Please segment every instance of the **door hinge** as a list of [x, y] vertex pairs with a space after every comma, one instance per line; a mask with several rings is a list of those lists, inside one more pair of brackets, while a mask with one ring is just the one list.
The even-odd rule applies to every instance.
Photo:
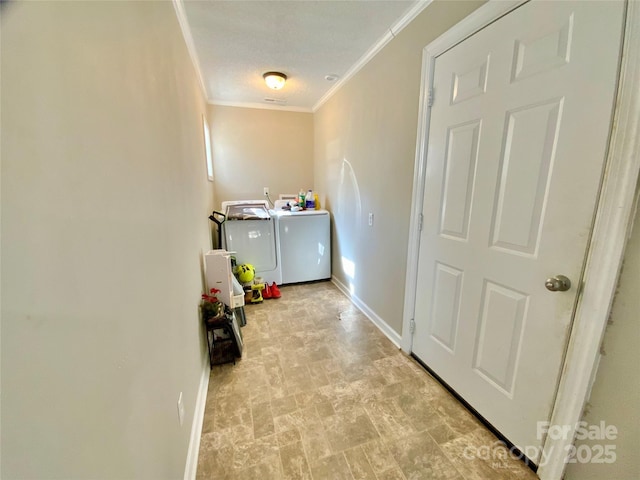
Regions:
[[415, 332], [415, 321], [416, 320], [412, 319], [410, 321], [409, 329], [412, 334]]
[[429, 89], [428, 94], [427, 103], [428, 107], [429, 107], [433, 106], [434, 98], [434, 91], [433, 89]]
[[423, 218], [424, 218], [422, 213], [420, 213], [419, 216], [419, 223], [418, 228], [419, 232], [421, 232], [423, 228]]

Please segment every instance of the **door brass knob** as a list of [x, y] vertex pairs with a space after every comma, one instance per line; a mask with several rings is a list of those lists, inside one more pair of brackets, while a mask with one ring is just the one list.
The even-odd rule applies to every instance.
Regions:
[[563, 275], [557, 275], [547, 279], [545, 282], [545, 287], [550, 291], [565, 291], [569, 290], [571, 286], [571, 282], [569, 278]]

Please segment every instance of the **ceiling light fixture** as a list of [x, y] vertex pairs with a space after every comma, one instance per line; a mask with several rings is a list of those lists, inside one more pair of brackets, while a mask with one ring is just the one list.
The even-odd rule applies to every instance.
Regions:
[[277, 90], [282, 89], [288, 77], [284, 74], [279, 72], [267, 72], [263, 74], [263, 77], [267, 86], [272, 89]]

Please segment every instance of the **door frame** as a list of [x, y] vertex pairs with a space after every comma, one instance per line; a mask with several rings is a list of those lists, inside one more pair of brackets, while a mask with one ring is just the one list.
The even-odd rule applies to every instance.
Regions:
[[[550, 423], [568, 429], [568, 434], [559, 438], [547, 438], [543, 445], [542, 459], [536, 474], [543, 480], [560, 480], [565, 470], [567, 453], [573, 443], [577, 425], [582, 419], [584, 406], [589, 397], [596, 374], [600, 356], [600, 347], [614, 298], [625, 248], [631, 230], [638, 197], [637, 192], [640, 168], [640, 91], [637, 87], [640, 83], [640, 2], [627, 0], [622, 50], [612, 127], [595, 217], [573, 321]], [[408, 355], [412, 350], [421, 225], [431, 108], [431, 92], [435, 62], [437, 57], [491, 23], [530, 0], [491, 0], [428, 45], [423, 50], [417, 138], [410, 221], [401, 347]]]

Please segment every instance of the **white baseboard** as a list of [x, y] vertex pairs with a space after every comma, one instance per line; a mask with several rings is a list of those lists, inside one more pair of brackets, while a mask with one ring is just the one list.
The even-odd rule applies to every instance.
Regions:
[[200, 442], [203, 424], [210, 374], [210, 366], [207, 357], [201, 376], [199, 388], [195, 406], [187, 458], [184, 475], [184, 480], [196, 480]]
[[334, 276], [332, 276], [331, 281], [343, 294], [349, 298], [352, 302], [373, 324], [377, 326], [386, 337], [395, 345], [400, 349], [401, 335], [396, 332], [378, 315], [356, 295], [352, 294], [346, 285], [345, 285]]

